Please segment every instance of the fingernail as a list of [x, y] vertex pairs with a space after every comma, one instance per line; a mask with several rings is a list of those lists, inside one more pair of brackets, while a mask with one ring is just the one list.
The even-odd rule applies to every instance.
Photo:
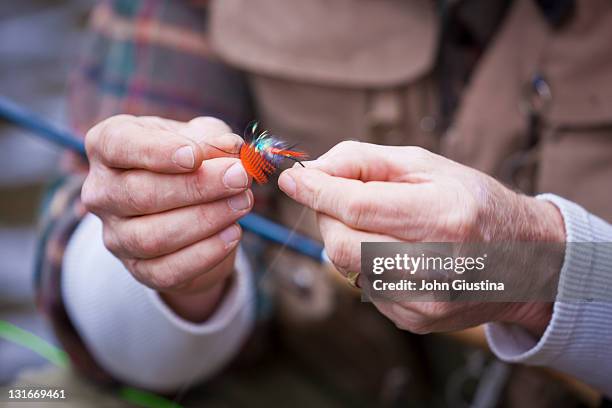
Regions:
[[182, 167], [186, 169], [193, 169], [195, 164], [195, 156], [193, 148], [190, 146], [184, 146], [176, 150], [172, 158], [173, 162]]
[[228, 204], [232, 210], [236, 211], [240, 211], [249, 208], [251, 204], [250, 195], [246, 192], [245, 192], [228, 199]]
[[248, 177], [241, 163], [236, 163], [229, 168], [226, 172], [223, 179], [224, 184], [229, 188], [245, 188], [248, 184]]
[[280, 189], [290, 196], [294, 196], [296, 189], [296, 184], [293, 178], [289, 175], [287, 171], [284, 171], [279, 178], [278, 182]]
[[240, 238], [240, 229], [236, 225], [232, 225], [224, 230], [219, 234], [220, 237], [225, 243], [230, 244], [236, 241]]

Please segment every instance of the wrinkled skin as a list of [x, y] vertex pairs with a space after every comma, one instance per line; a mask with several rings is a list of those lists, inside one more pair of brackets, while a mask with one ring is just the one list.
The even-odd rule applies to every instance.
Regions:
[[105, 120], [90, 130], [86, 136], [86, 148], [90, 163], [89, 172], [82, 189], [82, 200], [87, 209], [102, 219], [104, 245], [118, 258], [138, 281], [161, 292], [166, 302], [185, 318], [196, 321], [204, 320], [209, 316], [222, 296], [225, 285], [232, 273], [237, 247], [241, 237], [241, 229], [235, 222], [251, 210], [253, 203], [253, 196], [249, 188], [250, 180], [238, 159], [222, 151], [234, 152], [243, 140], [219, 119], [204, 117], [185, 123], [153, 117], [137, 117], [121, 115]]
[[[534, 241], [561, 242], [565, 240], [563, 221], [557, 208], [552, 204], [512, 192], [487, 175], [417, 147], [394, 147], [355, 142], [342, 142], [315, 161], [305, 163], [307, 168], [295, 167], [284, 172], [279, 179], [279, 186], [290, 197], [316, 211], [327, 254], [337, 269], [344, 274], [360, 271], [360, 245], [361, 241], [451, 242]], [[541, 334], [550, 320], [552, 303], [392, 302], [374, 300], [376, 307], [399, 327], [417, 333], [424, 333], [462, 329], [493, 321], [516, 323], [536, 334]]]

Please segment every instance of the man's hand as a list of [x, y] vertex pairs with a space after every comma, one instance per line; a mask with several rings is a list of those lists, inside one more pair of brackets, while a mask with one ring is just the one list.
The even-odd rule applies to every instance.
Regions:
[[248, 188], [250, 181], [239, 160], [222, 151], [235, 151], [242, 140], [231, 132], [230, 128], [220, 120], [203, 117], [184, 123], [153, 117], [137, 117], [122, 115], [105, 120], [90, 130], [86, 137], [86, 149], [91, 164], [82, 192], [82, 200], [87, 209], [101, 218], [104, 226], [103, 240], [107, 248], [120, 259], [133, 276], [142, 283], [161, 292], [166, 302], [180, 314], [191, 320], [203, 320], [211, 313], [222, 295], [225, 284], [233, 269], [236, 248], [242, 233], [236, 221], [251, 209], [254, 197]]
[[[284, 172], [279, 179], [279, 187], [292, 198], [316, 211], [327, 254], [341, 273], [358, 272], [361, 266], [360, 245], [362, 241], [452, 242], [533, 241], [565, 242], [565, 235], [562, 217], [554, 205], [514, 193], [493, 179], [480, 172], [416, 147], [393, 147], [354, 142], [342, 142], [315, 161], [305, 163], [306, 168], [295, 167]], [[548, 323], [552, 309], [550, 303], [489, 303], [485, 304], [432, 302], [375, 302], [377, 307], [400, 327], [418, 333], [461, 329], [492, 321], [502, 321], [520, 324], [536, 334], [541, 334]]]

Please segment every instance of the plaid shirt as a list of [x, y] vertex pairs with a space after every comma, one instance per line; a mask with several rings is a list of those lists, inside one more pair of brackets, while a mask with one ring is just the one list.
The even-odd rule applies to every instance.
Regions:
[[[73, 128], [82, 135], [96, 123], [114, 114], [153, 115], [179, 120], [186, 120], [205, 115], [219, 117], [236, 129], [242, 128], [252, 116], [247, 86], [242, 75], [217, 61], [211, 51], [206, 35], [206, 9], [203, 1], [171, 0], [110, 0], [101, 3], [93, 10], [90, 21], [91, 37], [85, 47], [83, 59], [71, 79], [70, 112]], [[115, 384], [113, 380], [92, 358], [70, 321], [61, 298], [61, 279], [63, 254], [71, 235], [86, 212], [80, 201], [80, 192], [87, 164], [72, 156], [72, 171], [52, 186], [43, 207], [42, 230], [36, 265], [37, 304], [51, 322], [58, 338], [68, 353], [75, 367], [89, 377], [106, 384]]]

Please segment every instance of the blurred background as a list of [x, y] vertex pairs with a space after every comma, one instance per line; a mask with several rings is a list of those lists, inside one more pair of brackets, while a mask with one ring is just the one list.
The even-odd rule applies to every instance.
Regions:
[[[0, 96], [6, 97], [26, 107], [52, 123], [61, 127], [67, 127], [66, 106], [67, 82], [80, 50], [89, 11], [96, 0], [21, 0], [0, 2]], [[38, 210], [44, 191], [48, 184], [60, 171], [62, 151], [56, 146], [32, 136], [29, 132], [0, 120], [0, 318], [37, 335], [53, 344], [59, 345], [42, 316], [36, 312], [33, 285], [34, 257], [38, 233], [36, 222]], [[483, 377], [503, 384], [510, 375], [510, 366], [493, 360], [482, 345], [471, 339], [481, 337], [480, 333], [467, 331], [457, 336], [469, 346], [438, 336], [427, 337], [422, 354], [427, 356], [437, 400], [445, 390], [453, 396], [461, 396], [464, 391], [458, 384], [467, 384], [472, 395]], [[287, 396], [309, 394], [304, 389], [318, 385], [319, 373], [308, 373], [308, 381], [290, 375], [286, 367], [292, 365], [294, 356], [277, 353], [275, 357], [278, 364], [268, 369], [267, 379], [271, 378], [277, 389], [266, 389], [256, 377], [263, 376], [261, 371], [250, 373], [246, 371], [240, 383], [230, 380], [221, 381], [218, 387], [224, 391], [223, 402], [234, 400], [246, 401], [254, 391], [271, 394], [283, 389]], [[0, 338], [0, 385], [11, 383], [25, 369], [40, 368], [49, 362], [31, 351]], [[394, 389], [404, 388], [413, 374], [393, 369], [388, 381]], [[533, 394], [543, 394], [541, 382], [536, 382], [529, 372], [523, 375], [530, 388], [541, 386]], [[550, 387], [560, 400], [563, 396], [556, 388]], [[524, 371], [519, 367], [514, 373]], [[449, 355], [458, 356], [454, 361]], [[522, 393], [514, 392], [520, 398]], [[498, 389], [488, 386], [498, 393]]]
[[[94, 0], [21, 0], [0, 2], [0, 95], [7, 97], [25, 106], [58, 125], [65, 125], [65, 91], [69, 72], [77, 57], [80, 36], [84, 30], [87, 14]], [[45, 186], [59, 171], [61, 151], [57, 147], [33, 137], [23, 130], [0, 120], [0, 320], [6, 320], [55, 343], [50, 330], [41, 317], [35, 313], [32, 279], [36, 234], [36, 214]], [[28, 350], [0, 339], [0, 384], [11, 382], [22, 368], [46, 364], [45, 360]]]

